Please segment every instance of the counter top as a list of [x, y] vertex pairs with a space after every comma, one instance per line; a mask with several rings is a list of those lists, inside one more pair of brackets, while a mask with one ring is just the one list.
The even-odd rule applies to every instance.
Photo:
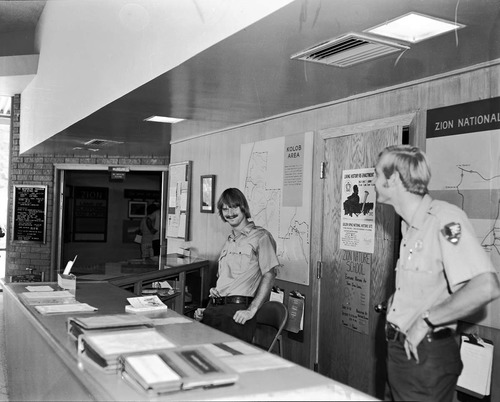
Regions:
[[[66, 326], [67, 318], [78, 314], [41, 315], [32, 307], [22, 303], [18, 295], [26, 290], [27, 284], [4, 284], [6, 324], [8, 374], [10, 395], [13, 400], [101, 400], [127, 401], [150, 400], [245, 400], [376, 400], [367, 395], [293, 363], [284, 368], [244, 371], [235, 385], [221, 388], [191, 390], [170, 395], [152, 397], [130, 386], [118, 373], [106, 374], [92, 365], [78, 359], [76, 343], [69, 338]], [[236, 341], [233, 337], [178, 314], [170, 309], [166, 312], [154, 313], [153, 317], [183, 317], [182, 323], [154, 326], [176, 345], [181, 346]], [[134, 294], [104, 282], [77, 282], [76, 297], [78, 301], [87, 303], [98, 308], [97, 312], [84, 314], [122, 314], [127, 301]], [[38, 283], [55, 287], [55, 283]], [[270, 354], [262, 352], [263, 357]]]

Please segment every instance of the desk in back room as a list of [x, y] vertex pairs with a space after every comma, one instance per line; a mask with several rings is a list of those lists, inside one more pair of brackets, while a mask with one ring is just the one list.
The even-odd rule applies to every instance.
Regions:
[[[220, 400], [375, 400], [370, 396], [293, 363], [284, 368], [277, 368], [259, 371], [247, 371], [240, 373], [238, 381], [233, 385], [219, 388], [190, 390], [153, 397], [129, 385], [118, 373], [104, 374], [100, 369], [79, 360], [76, 343], [68, 337], [66, 325], [67, 318], [78, 314], [41, 315], [32, 307], [22, 303], [18, 295], [26, 290], [28, 284], [12, 283], [4, 286], [5, 321], [7, 349], [7, 367], [9, 395], [12, 400], [81, 401], [85, 400], [114, 401]], [[97, 312], [87, 314], [122, 314], [131, 293], [105, 282], [77, 282], [76, 297], [78, 301], [88, 303], [98, 308]], [[235, 341], [233, 337], [185, 317], [182, 323], [162, 325], [154, 327], [178, 346]], [[156, 313], [160, 317], [181, 317], [169, 308], [168, 312]], [[55, 286], [55, 282], [39, 284]], [[269, 355], [263, 351], [262, 356]]]
[[194, 257], [180, 257], [176, 254], [168, 254], [165, 258], [163, 268], [158, 268], [158, 262], [148, 262], [141, 259], [117, 262], [109, 262], [86, 267], [81, 267], [75, 266], [71, 271], [77, 276], [79, 280], [90, 281], [106, 281], [112, 284], [125, 289], [132, 289], [136, 295], [141, 295], [143, 287], [153, 282], [162, 281], [173, 278], [178, 278], [178, 284], [179, 296], [174, 302], [174, 310], [180, 313], [185, 313], [186, 297], [187, 274], [199, 274], [196, 289], [200, 291], [193, 294], [195, 302], [193, 308], [199, 307], [208, 296], [208, 291], [205, 290], [206, 274], [209, 264], [208, 260]]

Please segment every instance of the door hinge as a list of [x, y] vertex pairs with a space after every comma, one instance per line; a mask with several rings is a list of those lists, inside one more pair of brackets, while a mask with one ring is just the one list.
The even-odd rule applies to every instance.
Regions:
[[319, 261], [317, 263], [317, 279], [321, 279], [322, 275], [322, 263], [323, 262]]
[[326, 170], [326, 162], [321, 162], [320, 167], [320, 179], [324, 179], [325, 178]]

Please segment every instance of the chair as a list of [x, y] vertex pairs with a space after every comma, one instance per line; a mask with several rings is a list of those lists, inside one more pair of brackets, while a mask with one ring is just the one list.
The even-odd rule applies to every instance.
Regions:
[[276, 301], [266, 301], [261, 307], [257, 313], [256, 318], [256, 329], [252, 344], [257, 346], [269, 352], [273, 352], [276, 344], [278, 347], [278, 354], [283, 357], [282, 342], [282, 332], [288, 319], [288, 309], [283, 303]]

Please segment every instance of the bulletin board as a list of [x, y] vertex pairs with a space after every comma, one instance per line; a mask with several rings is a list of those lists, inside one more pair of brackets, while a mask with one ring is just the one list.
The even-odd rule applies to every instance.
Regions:
[[168, 192], [167, 219], [167, 224], [166, 237], [188, 240], [189, 236], [190, 203], [191, 199], [191, 179], [192, 161], [186, 161], [169, 165]]
[[24, 242], [36, 242], [45, 243], [46, 239], [47, 195], [47, 186], [37, 185], [14, 185], [13, 237], [13, 241]]

